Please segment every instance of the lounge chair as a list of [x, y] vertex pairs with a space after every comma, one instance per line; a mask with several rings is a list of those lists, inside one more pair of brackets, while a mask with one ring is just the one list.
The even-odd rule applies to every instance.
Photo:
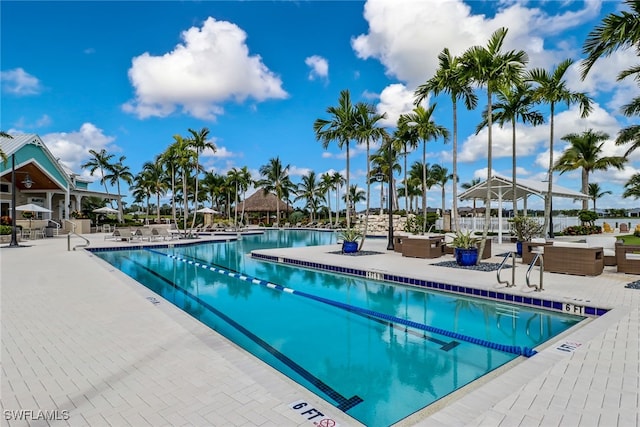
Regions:
[[583, 275], [594, 276], [599, 275], [603, 272], [604, 264], [604, 252], [602, 247], [589, 247], [587, 243], [565, 242], [555, 241], [552, 245], [544, 246], [544, 271], [576, 275]]
[[606, 233], [613, 233], [614, 231], [610, 225], [606, 222], [604, 222], [603, 225], [603, 232]]
[[623, 233], [629, 233], [629, 227], [627, 223], [620, 223], [619, 228], [620, 232]]

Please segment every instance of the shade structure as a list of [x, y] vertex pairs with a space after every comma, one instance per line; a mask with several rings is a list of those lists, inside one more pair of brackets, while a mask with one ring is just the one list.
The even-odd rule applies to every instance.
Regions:
[[[530, 195], [535, 195], [545, 198], [548, 193], [548, 182], [517, 178], [516, 181], [516, 193], [513, 192], [513, 181], [503, 176], [495, 175], [488, 180], [483, 181], [470, 188], [459, 195], [459, 200], [484, 199], [486, 196], [487, 186], [490, 182], [491, 190], [491, 201], [498, 201], [498, 216], [502, 218], [502, 204], [505, 200], [510, 201], [524, 199]], [[551, 196], [554, 197], [571, 198], [575, 200], [587, 200], [591, 198], [583, 193], [560, 186], [553, 182]], [[499, 242], [502, 243], [502, 221], [499, 222], [498, 236]]]
[[196, 211], [197, 213], [214, 214], [218, 214], [219, 212], [213, 209], [208, 207], [204, 207], [204, 208], [199, 209]]
[[29, 204], [17, 206], [15, 208], [16, 211], [27, 211], [36, 212], [49, 213], [53, 212], [51, 210], [32, 203], [29, 203]]
[[119, 211], [115, 209], [107, 206], [99, 208], [93, 210], [92, 212], [96, 213], [111, 214], [117, 214], [118, 212]]

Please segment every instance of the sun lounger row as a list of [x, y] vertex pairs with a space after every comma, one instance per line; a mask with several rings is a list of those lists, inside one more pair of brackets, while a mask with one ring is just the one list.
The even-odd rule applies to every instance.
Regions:
[[143, 227], [141, 228], [116, 228], [112, 233], [105, 236], [105, 240], [126, 241], [132, 242], [135, 241], [145, 241], [172, 240], [179, 237], [180, 233], [178, 230], [170, 230], [164, 227], [155, 227], [151, 228]]

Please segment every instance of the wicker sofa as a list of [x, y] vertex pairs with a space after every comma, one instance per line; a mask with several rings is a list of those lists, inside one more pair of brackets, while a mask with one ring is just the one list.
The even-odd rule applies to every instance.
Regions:
[[427, 258], [437, 258], [443, 255], [444, 251], [444, 236], [412, 236], [402, 238], [401, 248], [402, 256], [406, 257]]
[[617, 238], [615, 236], [598, 234], [585, 236], [586, 242], [589, 247], [603, 247], [604, 263], [605, 266], [615, 266], [617, 262], [616, 261], [616, 250], [615, 252]]
[[604, 266], [604, 256], [602, 247], [589, 247], [587, 243], [562, 242], [556, 241], [551, 245], [544, 246], [544, 270], [548, 272], [593, 276], [599, 275], [603, 272]]
[[617, 271], [623, 273], [636, 274], [640, 274], [640, 246], [636, 245], [630, 245], [616, 244], [615, 250], [617, 265]]

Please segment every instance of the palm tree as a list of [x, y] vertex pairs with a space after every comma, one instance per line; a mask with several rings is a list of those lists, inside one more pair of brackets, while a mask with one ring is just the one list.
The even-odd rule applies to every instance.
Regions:
[[352, 211], [356, 214], [356, 204], [365, 200], [366, 196], [364, 190], [359, 189], [357, 185], [351, 185], [348, 191], [343, 195], [343, 199], [347, 208], [347, 217], [349, 217]]
[[432, 166], [430, 173], [431, 177], [435, 183], [441, 187], [442, 207], [442, 216], [444, 219], [445, 209], [445, 189], [446, 185], [450, 179], [454, 180], [453, 174], [450, 174], [447, 168], [437, 164]]
[[[536, 126], [544, 122], [544, 116], [538, 111], [532, 109], [534, 102], [530, 84], [525, 83], [513, 86], [509, 85], [499, 88], [497, 92], [497, 101], [493, 106], [493, 121], [503, 127], [505, 123], [510, 122], [512, 126], [512, 194], [517, 195], [516, 171], [517, 167], [516, 142], [516, 124], [518, 120]], [[485, 111], [483, 114], [485, 118], [476, 129], [476, 135], [488, 122]], [[518, 216], [517, 200], [514, 195], [513, 204], [514, 215]]]
[[[544, 102], [550, 104], [550, 129], [549, 152], [548, 187], [547, 193], [548, 197], [545, 198], [545, 207], [544, 230], [548, 230], [551, 213], [551, 207], [553, 174], [554, 162], [553, 158], [554, 142], [554, 123], [555, 107], [558, 102], [566, 103], [568, 108], [571, 104], [579, 103], [582, 118], [586, 117], [592, 109], [592, 102], [588, 96], [584, 93], [571, 91], [567, 86], [564, 76], [569, 67], [573, 64], [573, 60], [567, 59], [559, 64], [556, 69], [550, 73], [543, 69], [539, 68], [531, 70], [528, 74], [526, 80], [538, 84], [533, 90], [533, 96], [536, 101]], [[551, 229], [550, 235], [554, 232]]]
[[622, 194], [623, 198], [633, 197], [637, 200], [640, 196], [640, 173], [635, 173], [637, 174], [632, 175], [628, 182], [625, 185], [625, 190]]
[[[479, 250], [479, 254], [483, 253], [489, 229], [490, 217], [490, 211], [491, 189], [490, 180], [492, 172], [492, 121], [493, 117], [492, 104], [492, 95], [500, 86], [518, 83], [521, 78], [522, 72], [528, 60], [527, 54], [523, 50], [501, 53], [504, 41], [508, 31], [506, 28], [500, 28], [492, 34], [486, 47], [474, 46], [468, 49], [463, 55], [462, 61], [464, 72], [476, 84], [481, 87], [486, 86], [487, 92], [487, 107], [488, 129], [487, 152], [487, 188], [485, 206], [487, 206], [483, 230], [483, 236]], [[479, 262], [481, 257], [477, 257]]]
[[[630, 11], [621, 11], [620, 14], [612, 13], [603, 18], [602, 24], [594, 28], [589, 34], [583, 46], [583, 53], [589, 56], [581, 64], [582, 74], [583, 81], [592, 67], [598, 59], [609, 56], [618, 49], [627, 49], [633, 47], [640, 53], [640, 2], [633, 0], [628, 0], [624, 2]], [[631, 126], [621, 129], [616, 140], [616, 145], [632, 144], [624, 155], [627, 156], [640, 147], [640, 125], [632, 124]], [[632, 101], [622, 107], [622, 113], [629, 117], [640, 114], [640, 97], [634, 97]], [[636, 65], [626, 69], [619, 73], [617, 80], [620, 81], [632, 75], [636, 75], [635, 80], [639, 81], [637, 75], [640, 71], [640, 66]]]
[[[383, 182], [389, 182], [389, 169], [391, 164], [392, 172], [402, 172], [402, 168], [398, 161], [400, 153], [395, 139], [388, 134], [383, 137], [383, 143], [381, 146], [371, 157], [372, 164], [374, 165], [374, 169], [379, 170], [383, 175]], [[397, 210], [398, 208], [398, 197], [396, 197], [396, 186], [395, 179], [392, 179], [392, 181], [389, 185], [389, 192], [388, 196], [391, 201], [392, 209]], [[383, 190], [381, 189], [381, 195]]]
[[[467, 109], [472, 110], [476, 108], [477, 104], [477, 97], [474, 93], [470, 83], [470, 77], [465, 73], [459, 58], [451, 55], [450, 50], [446, 48], [438, 55], [439, 65], [435, 75], [424, 84], [419, 86], [414, 94], [416, 96], [415, 103], [417, 105], [427, 97], [430, 92], [436, 96], [443, 92], [449, 94], [452, 102], [453, 118], [453, 142], [452, 151], [453, 175], [458, 177], [457, 166], [457, 100], [463, 100]], [[458, 230], [457, 199], [457, 185], [454, 185], [452, 195], [453, 200], [452, 211], [452, 224], [455, 230]]]
[[289, 199], [290, 194], [295, 193], [295, 186], [291, 181], [289, 177], [289, 171], [290, 165], [283, 166], [278, 156], [270, 159], [268, 164], [264, 165], [259, 168], [259, 172], [263, 177], [263, 179], [257, 181], [256, 185], [262, 188], [265, 195], [269, 193], [275, 194], [277, 199], [276, 204], [276, 220], [279, 224], [280, 218], [280, 203], [284, 198]]
[[602, 191], [600, 185], [597, 183], [590, 183], [588, 187], [588, 193], [589, 197], [593, 200], [593, 211], [596, 212], [596, 200], [608, 194], [612, 194], [612, 192], [608, 190], [606, 191]]
[[[199, 131], [189, 128], [188, 130], [192, 136], [188, 141], [188, 146], [195, 150], [195, 187], [194, 202], [195, 206], [194, 209], [197, 209], [198, 205], [198, 185], [200, 169], [199, 156], [204, 150], [208, 148], [215, 152], [216, 148], [215, 144], [207, 140], [209, 133], [209, 129], [205, 127]], [[192, 229], [195, 227], [196, 215], [194, 214], [191, 227]]]
[[335, 227], [337, 228], [339, 225], [339, 211], [340, 213], [339, 206], [339, 189], [347, 182], [340, 172], [335, 171], [332, 176], [333, 183], [336, 193], [336, 218]]
[[294, 199], [294, 201], [302, 200], [306, 200], [306, 205], [310, 211], [310, 222], [315, 222], [315, 214], [317, 210], [319, 198], [321, 197], [321, 186], [317, 179], [317, 174], [313, 171], [309, 171], [306, 175], [302, 176], [302, 182], [298, 186], [297, 195]]
[[158, 156], [154, 162], [148, 162], [144, 163], [141, 171], [136, 177], [140, 177], [140, 181], [143, 185], [148, 187], [150, 194], [155, 194], [157, 199], [157, 222], [160, 223], [160, 197], [165, 194], [167, 187], [164, 181], [164, 171], [161, 162], [161, 156]]
[[[415, 107], [412, 113], [404, 114], [400, 116], [399, 122], [411, 129], [414, 129], [419, 140], [422, 140], [423, 144], [422, 158], [423, 166], [423, 192], [426, 193], [426, 183], [427, 178], [426, 163], [426, 149], [427, 141], [431, 139], [436, 139], [443, 136], [445, 142], [448, 141], [449, 133], [446, 127], [436, 124], [432, 117], [436, 106], [435, 102], [427, 110], [419, 105]], [[423, 232], [426, 232], [426, 194], [424, 195], [422, 208], [423, 212]]]
[[[377, 114], [373, 105], [361, 102], [356, 104], [355, 109], [355, 120], [356, 124], [355, 131], [355, 138], [357, 142], [366, 144], [367, 177], [369, 177], [371, 173], [370, 148], [370, 142], [382, 138], [386, 133], [385, 129], [377, 127], [377, 123], [386, 117], [386, 114]], [[370, 180], [367, 178], [366, 202], [366, 212], [363, 236], [360, 240], [359, 246], [359, 250], [361, 250], [365, 241], [368, 228], [368, 223], [370, 203]]]
[[[321, 141], [324, 149], [326, 149], [331, 141], [336, 141], [340, 149], [346, 148], [346, 184], [348, 189], [350, 184], [350, 161], [349, 146], [350, 142], [355, 136], [356, 114], [354, 106], [352, 105], [350, 93], [347, 89], [340, 92], [338, 107], [328, 107], [326, 111], [331, 117], [331, 120], [321, 119], [317, 119], [314, 123], [313, 128], [317, 140]], [[350, 228], [350, 218], [347, 214], [347, 228]], [[349, 205], [347, 191], [347, 206]]]
[[118, 194], [118, 218], [119, 222], [122, 222], [124, 213], [123, 210], [123, 204], [121, 198], [120, 180], [130, 185], [133, 183], [134, 178], [130, 170], [129, 166], [125, 166], [123, 163], [127, 156], [121, 156], [117, 162], [111, 165], [109, 172], [103, 178], [112, 185], [116, 185]]
[[89, 152], [92, 156], [92, 158], [79, 166], [84, 169], [88, 169], [91, 176], [93, 176], [96, 171], [99, 170], [101, 178], [100, 183], [104, 185], [105, 191], [108, 197], [109, 193], [105, 177], [105, 171], [110, 171], [112, 166], [111, 159], [113, 159], [114, 155], [107, 152], [106, 149], [102, 149], [98, 152], [90, 148]]
[[[419, 143], [419, 137], [416, 129], [408, 126], [404, 123], [403, 114], [398, 118], [397, 127], [392, 136], [396, 151], [402, 147], [402, 152], [404, 163], [403, 172], [404, 170], [404, 182], [407, 182], [407, 177], [408, 173], [407, 162], [409, 151], [409, 149], [416, 149]], [[405, 210], [408, 214], [409, 208], [408, 204], [409, 202], [409, 198], [407, 186], [405, 185]]]
[[170, 176], [172, 216], [173, 223], [177, 223], [176, 212], [176, 199], [175, 201], [176, 188], [175, 184], [176, 178], [176, 171], [178, 167], [178, 154], [179, 148], [183, 143], [182, 138], [178, 135], [173, 135], [174, 141], [160, 156], [161, 161], [167, 169], [167, 175]]
[[[473, 187], [481, 182], [481, 178], [474, 178], [469, 182], [461, 184], [461, 187], [466, 190], [467, 190]], [[476, 211], [476, 200], [474, 197], [473, 202], [473, 213], [475, 217]]]
[[237, 227], [238, 225], [238, 196], [240, 188], [241, 175], [241, 171], [235, 167], [227, 172], [227, 181], [229, 185], [235, 187], [234, 196], [234, 205], [235, 211], [234, 226]]
[[174, 135], [175, 142], [172, 146], [172, 155], [175, 160], [175, 164], [179, 168], [181, 176], [182, 188], [183, 216], [183, 230], [187, 230], [187, 221], [189, 213], [188, 202], [188, 176], [195, 163], [195, 152], [190, 148], [188, 140], [179, 135]]
[[[589, 188], [589, 174], [596, 170], [606, 170], [611, 167], [615, 167], [619, 170], [623, 169], [627, 157], [619, 156], [609, 156], [601, 157], [603, 144], [610, 136], [604, 132], [594, 131], [590, 129], [580, 134], [572, 133], [566, 135], [560, 139], [567, 141], [571, 144], [563, 153], [554, 166], [554, 170], [558, 170], [561, 174], [568, 171], [572, 171], [581, 168], [582, 170], [582, 186], [581, 190], [584, 194], [588, 194]], [[588, 201], [583, 199], [582, 206], [583, 211], [588, 209]]]
[[331, 196], [330, 192], [333, 187], [333, 179], [331, 173], [323, 173], [320, 178], [320, 191], [323, 198], [327, 201], [327, 205], [329, 218], [329, 224], [332, 225], [332, 215], [331, 204], [330, 200]]
[[[239, 172], [239, 179], [240, 189], [243, 195], [243, 201], [246, 200], [246, 192], [249, 188], [251, 186], [255, 183], [249, 171], [247, 166], [243, 166]], [[244, 202], [241, 214], [241, 218], [244, 223], [245, 216], [245, 204]]]

